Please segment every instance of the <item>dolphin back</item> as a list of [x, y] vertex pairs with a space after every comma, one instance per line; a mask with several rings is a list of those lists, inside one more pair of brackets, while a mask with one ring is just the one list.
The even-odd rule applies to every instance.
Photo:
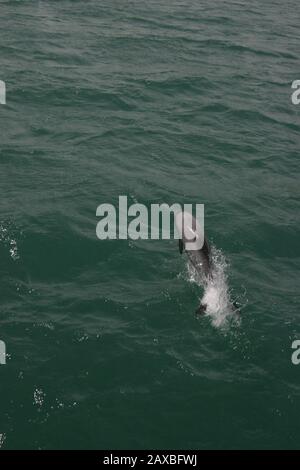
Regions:
[[197, 250], [191, 250], [193, 251], [186, 250], [187, 255], [192, 265], [193, 265], [197, 272], [204, 275], [207, 279], [210, 276], [211, 272], [211, 259], [210, 248], [208, 243], [206, 239], [205, 238], [204, 243], [202, 249], [195, 251]]
[[[190, 213], [182, 212], [176, 215], [176, 224], [180, 236], [179, 245], [179, 250], [181, 254], [184, 250], [185, 251], [191, 263], [199, 274], [209, 277], [211, 270], [211, 253], [209, 244], [204, 235], [202, 228], [200, 228], [195, 218]], [[191, 234], [195, 234], [195, 240], [199, 239], [203, 240], [203, 243], [199, 249], [188, 249], [191, 245]]]

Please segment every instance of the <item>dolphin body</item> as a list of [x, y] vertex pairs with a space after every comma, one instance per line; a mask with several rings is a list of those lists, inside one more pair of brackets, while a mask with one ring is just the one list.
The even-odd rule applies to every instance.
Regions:
[[[180, 254], [186, 252], [190, 262], [202, 280], [205, 288], [210, 282], [213, 282], [213, 264], [211, 252], [209, 244], [205, 236], [202, 228], [194, 217], [189, 213], [185, 212], [181, 212], [176, 215], [176, 224], [179, 235], [179, 248]], [[205, 314], [207, 310], [207, 305], [201, 302], [195, 313], [199, 315]], [[230, 304], [234, 312], [240, 313], [240, 307], [235, 300]]]
[[[207, 284], [212, 278], [212, 260], [210, 247], [202, 229], [195, 218], [190, 214], [186, 212], [180, 212], [176, 217], [176, 224], [179, 235], [179, 248], [180, 254], [186, 252], [190, 262], [202, 279], [204, 284]], [[207, 305], [201, 303], [199, 307], [196, 311], [196, 314], [205, 314]]]

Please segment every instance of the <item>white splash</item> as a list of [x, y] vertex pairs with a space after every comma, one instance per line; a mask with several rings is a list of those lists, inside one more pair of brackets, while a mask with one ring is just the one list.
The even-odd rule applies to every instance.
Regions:
[[10, 225], [6, 226], [4, 226], [0, 224], [0, 242], [3, 242], [4, 244], [9, 246], [9, 250], [11, 258], [15, 261], [19, 259], [20, 257], [18, 252], [18, 248], [16, 239], [11, 237], [11, 232], [13, 232], [13, 230]]
[[0, 433], [0, 450], [3, 445], [6, 439], [6, 437], [5, 433]]
[[36, 388], [34, 391], [33, 395], [34, 401], [33, 400], [34, 405], [37, 405], [38, 407], [42, 407], [43, 404], [45, 399], [46, 394], [44, 393], [42, 389]]
[[227, 279], [227, 272], [228, 266], [225, 257], [221, 251], [212, 246], [211, 248], [212, 258], [212, 270], [210, 279], [205, 279], [197, 273], [195, 269], [189, 264], [188, 267], [190, 281], [196, 283], [205, 289], [201, 303], [202, 304], [206, 305], [206, 315], [210, 317], [213, 325], [216, 327], [222, 327], [231, 319], [238, 320], [239, 318], [232, 305]]

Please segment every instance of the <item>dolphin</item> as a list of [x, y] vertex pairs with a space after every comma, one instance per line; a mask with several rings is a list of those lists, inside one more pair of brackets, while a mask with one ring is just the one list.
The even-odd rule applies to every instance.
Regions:
[[[213, 264], [210, 246], [204, 234], [203, 229], [195, 218], [189, 212], [179, 212], [176, 216], [175, 220], [179, 236], [179, 250], [181, 255], [184, 251], [186, 253], [190, 262], [201, 279], [205, 289], [211, 282], [212, 286], [214, 281], [213, 276]], [[207, 309], [207, 305], [202, 300], [195, 313], [198, 315], [202, 315], [206, 313]], [[239, 313], [240, 307], [236, 301], [231, 302], [232, 310]]]
[[[205, 286], [212, 278], [212, 259], [210, 247], [203, 230], [196, 219], [189, 212], [181, 212], [176, 215], [175, 221], [180, 238], [179, 239], [179, 250], [181, 255], [184, 251], [186, 253], [190, 262], [203, 281]], [[196, 314], [204, 314], [206, 310], [206, 305], [201, 303], [199, 307], [196, 311]]]
[[207, 240], [205, 237], [204, 233], [197, 220], [188, 212], [181, 212], [176, 215], [176, 224], [179, 235], [179, 250], [181, 255], [185, 251], [191, 263], [199, 274], [204, 277], [204, 281], [209, 279], [211, 276], [211, 269], [212, 265], [210, 248]]

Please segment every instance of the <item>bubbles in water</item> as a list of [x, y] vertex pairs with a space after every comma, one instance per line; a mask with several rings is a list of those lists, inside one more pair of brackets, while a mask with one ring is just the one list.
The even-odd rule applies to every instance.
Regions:
[[9, 247], [9, 251], [12, 259], [15, 261], [19, 259], [20, 257], [18, 251], [17, 241], [13, 235], [13, 233], [17, 230], [11, 225], [13, 224], [6, 224], [4, 225], [0, 225], [0, 242], [2, 242]]
[[40, 407], [43, 405], [45, 398], [45, 394], [42, 389], [35, 388], [33, 396], [34, 398], [34, 404]]

